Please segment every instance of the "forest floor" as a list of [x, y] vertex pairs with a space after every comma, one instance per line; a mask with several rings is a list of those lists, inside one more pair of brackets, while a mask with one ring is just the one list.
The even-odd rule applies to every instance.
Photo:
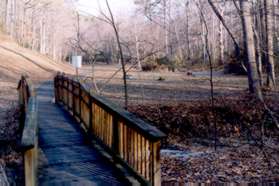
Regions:
[[[161, 153], [162, 159], [162, 180], [167, 184], [180, 182], [205, 183], [254, 183], [279, 182], [279, 129], [275, 127], [271, 119], [261, 104], [248, 95], [247, 86], [247, 78], [243, 76], [225, 75], [220, 71], [214, 72], [214, 87], [215, 107], [213, 115], [210, 103], [210, 88], [208, 72], [193, 72], [188, 75], [187, 71], [174, 73], [165, 71], [157, 72], [138, 72], [134, 69], [128, 73], [129, 110], [162, 130], [168, 137], [163, 141]], [[108, 80], [120, 66], [97, 65], [94, 72], [97, 85], [102, 95], [123, 106], [123, 87], [121, 71], [109, 81]], [[264, 92], [266, 104], [274, 112], [274, 116], [279, 120], [279, 90]], [[81, 70], [81, 75], [92, 76], [92, 67], [86, 67]], [[215, 120], [216, 122], [216, 139], [215, 136]], [[90, 84], [89, 78], [85, 83]], [[215, 149], [215, 138], [217, 148]]]
[[17, 84], [22, 74], [23, 75], [28, 75], [36, 86], [40, 82], [53, 76], [53, 73], [59, 71], [65, 71], [68, 73], [72, 73], [73, 69], [68, 65], [61, 63], [57, 63], [44, 56], [21, 47], [14, 42], [8, 37], [0, 33], [0, 167], [4, 169], [4, 171], [0, 171], [0, 181], [1, 179], [1, 175], [5, 174], [8, 180], [11, 185], [22, 185], [23, 177], [23, 161], [21, 152], [18, 146], [20, 139], [19, 123], [18, 121], [19, 111], [17, 101], [18, 97], [17, 92]]

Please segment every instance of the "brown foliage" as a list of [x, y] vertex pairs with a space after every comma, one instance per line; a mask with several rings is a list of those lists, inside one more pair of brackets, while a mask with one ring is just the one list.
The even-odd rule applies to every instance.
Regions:
[[[152, 123], [164, 132], [171, 138], [175, 137], [179, 139], [192, 138], [200, 138], [213, 139], [214, 131], [214, 119], [210, 105], [210, 100], [206, 101], [194, 101], [186, 102], [175, 105], [146, 105], [132, 106], [129, 110], [139, 116]], [[261, 103], [256, 101], [252, 97], [243, 95], [235, 98], [220, 98], [215, 101], [215, 111], [217, 123], [217, 129], [218, 137], [228, 138], [229, 137], [237, 137], [250, 140], [261, 140], [261, 127], [263, 122], [265, 129], [265, 136], [279, 137], [277, 128], [273, 124]], [[267, 103], [271, 109], [278, 115], [279, 111], [278, 104], [279, 106], [279, 101], [273, 100], [267, 100]]]

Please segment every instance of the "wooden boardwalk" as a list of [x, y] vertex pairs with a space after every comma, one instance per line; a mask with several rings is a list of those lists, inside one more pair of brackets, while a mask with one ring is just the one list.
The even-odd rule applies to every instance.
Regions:
[[39, 185], [117, 185], [129, 185], [125, 178], [119, 175], [118, 171], [112, 164], [102, 157], [96, 149], [87, 141], [77, 123], [72, 118], [70, 115], [57, 105], [52, 102], [54, 89], [52, 82], [46, 82], [37, 90], [38, 96], [38, 112], [39, 134], [39, 144], [40, 150], [39, 154], [38, 177], [38, 181]]

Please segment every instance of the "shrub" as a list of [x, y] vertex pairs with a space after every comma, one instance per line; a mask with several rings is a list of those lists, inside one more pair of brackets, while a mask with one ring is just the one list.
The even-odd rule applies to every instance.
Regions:
[[153, 71], [158, 70], [159, 67], [153, 57], [149, 57], [147, 58], [143, 61], [142, 70], [145, 71]]
[[233, 74], [242, 75], [246, 75], [247, 73], [243, 67], [240, 63], [233, 62], [229, 62], [231, 63], [226, 64], [224, 68], [225, 75], [226, 74]]
[[164, 81], [167, 80], [163, 77], [161, 76], [156, 80], [160, 81]]
[[170, 71], [174, 72], [176, 68], [176, 61], [173, 61], [169, 59], [169, 58], [165, 56], [166, 57], [153, 58], [149, 58], [144, 61], [142, 66], [142, 70], [144, 71], [148, 71], [163, 70], [168, 69]]
[[164, 56], [166, 57], [156, 58], [156, 60], [155, 60], [158, 65], [164, 65], [168, 66], [172, 63], [171, 62], [168, 57]]
[[142, 66], [142, 70], [145, 71], [154, 71], [159, 67], [155, 64], [143, 64]]

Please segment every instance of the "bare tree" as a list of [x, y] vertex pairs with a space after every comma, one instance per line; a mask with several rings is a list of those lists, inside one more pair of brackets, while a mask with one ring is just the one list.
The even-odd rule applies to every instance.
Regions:
[[124, 106], [126, 110], [128, 107], [128, 96], [127, 79], [127, 74], [125, 66], [126, 66], [124, 58], [123, 50], [122, 47], [119, 33], [112, 11], [109, 4], [108, 0], [106, 0], [106, 5], [109, 12], [109, 17], [102, 12], [101, 12], [104, 18], [102, 20], [111, 25], [114, 31], [116, 39], [119, 52], [121, 65], [122, 67], [123, 78], [124, 88], [124, 93], [125, 101]]
[[210, 88], [211, 102], [211, 109], [214, 119], [214, 145], [215, 151], [217, 148], [217, 124], [215, 111], [214, 96], [214, 90], [213, 73], [213, 66], [211, 54], [209, 49], [208, 34], [209, 31], [207, 23], [202, 9], [200, 0], [196, 0], [199, 2], [196, 2], [197, 6], [199, 10], [201, 19], [203, 24], [204, 24], [205, 30], [204, 35], [205, 41], [205, 45], [206, 51], [208, 58], [210, 69], [210, 84], [211, 90]]
[[244, 38], [247, 50], [248, 58], [248, 65], [247, 63], [248, 71], [248, 75], [249, 89], [251, 93], [255, 93], [257, 97], [261, 100], [263, 99], [261, 90], [260, 81], [257, 69], [256, 59], [255, 46], [254, 34], [253, 29], [252, 6], [251, 2], [247, 0], [242, 0], [244, 1], [240, 1], [240, 8], [242, 12], [244, 24], [244, 30], [242, 31], [246, 34], [243, 34]]
[[274, 88], [276, 86], [275, 79], [275, 73], [274, 54], [274, 25], [273, 6], [273, 0], [265, 0], [265, 13], [266, 25], [267, 33], [266, 31], [267, 45], [268, 64], [267, 67], [267, 86], [271, 87], [271, 85], [270, 81], [271, 81]]
[[235, 49], [236, 55], [239, 56], [240, 54], [240, 48], [235, 38], [230, 30], [227, 25], [223, 17], [217, 8], [212, 1], [213, 0], [208, 0], [208, 2], [214, 12], [221, 22], [228, 33], [233, 41]]

